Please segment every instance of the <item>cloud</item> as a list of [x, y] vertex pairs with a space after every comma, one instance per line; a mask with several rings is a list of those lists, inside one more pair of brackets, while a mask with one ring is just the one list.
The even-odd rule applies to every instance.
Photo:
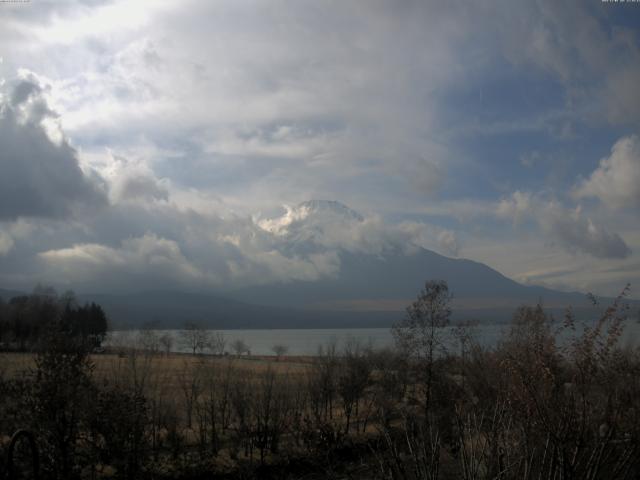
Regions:
[[522, 192], [518, 190], [514, 192], [510, 197], [504, 198], [499, 202], [496, 213], [500, 217], [513, 219], [514, 224], [520, 224], [525, 218], [531, 214], [532, 208], [532, 194], [527, 192]]
[[582, 212], [581, 208], [569, 209], [554, 200], [546, 200], [541, 195], [537, 196], [527, 192], [516, 191], [509, 197], [501, 200], [496, 207], [496, 215], [501, 218], [512, 218], [515, 224], [519, 224], [528, 219], [532, 219], [550, 240], [560, 245], [566, 250], [572, 252], [583, 252], [597, 258], [608, 259], [626, 258], [631, 254], [631, 250], [619, 234], [610, 232], [602, 226], [597, 224]]
[[640, 67], [637, 65], [640, 60], [640, 54], [626, 66], [610, 70], [608, 77], [605, 92], [607, 103], [607, 116], [612, 123], [616, 123], [625, 124], [625, 123], [636, 124], [640, 118], [640, 96], [637, 91], [637, 85], [640, 84]]
[[610, 156], [602, 159], [598, 167], [587, 180], [583, 181], [574, 191], [576, 198], [597, 197], [608, 207], [614, 209], [640, 209], [640, 139], [636, 134], [618, 139], [612, 148]]
[[35, 96], [41, 92], [40, 86], [33, 82], [24, 80], [20, 82], [15, 86], [10, 98], [10, 103], [13, 107], [17, 107], [26, 103], [29, 99], [31, 97]]
[[[286, 251], [276, 236], [267, 234], [249, 219], [236, 217], [222, 218], [215, 216], [204, 217], [194, 213], [184, 214], [165, 206], [159, 209], [121, 205], [122, 208], [135, 209], [144, 223], [166, 231], [173, 239], [169, 239], [151, 232], [121, 240], [118, 245], [111, 246], [100, 243], [81, 243], [65, 248], [46, 250], [38, 255], [45, 264], [42, 277], [55, 283], [61, 278], [72, 285], [82, 285], [82, 289], [93, 288], [110, 291], [168, 288], [206, 289], [302, 280], [310, 281], [337, 275], [341, 266], [336, 251], [308, 252], [304, 255]], [[131, 214], [101, 227], [120, 229], [135, 217]], [[98, 230], [97, 235], [104, 238]]]
[[168, 200], [168, 190], [160, 184], [161, 183], [151, 176], [145, 175], [132, 175], [123, 179], [121, 184], [118, 185], [118, 190], [117, 194], [119, 198], [127, 200], [143, 199], [160, 200]]
[[300, 253], [332, 251], [342, 250], [354, 253], [376, 255], [383, 255], [390, 252], [413, 253], [420, 247], [435, 250], [447, 255], [458, 256], [459, 246], [455, 232], [425, 223], [404, 221], [397, 224], [385, 222], [377, 215], [364, 216], [339, 202], [322, 200], [306, 201], [294, 207], [286, 206], [283, 216], [264, 219], [256, 218], [256, 224], [262, 229], [275, 235], [281, 244], [279, 248], [289, 251]]
[[[202, 290], [297, 280], [311, 281], [336, 275], [339, 271], [340, 261], [335, 251], [309, 251], [304, 254], [288, 251], [279, 237], [260, 228], [248, 217], [238, 216], [228, 212], [223, 216], [210, 212], [206, 214], [182, 210], [175, 205], [164, 202], [158, 203], [120, 202], [103, 211], [89, 222], [54, 231], [44, 245], [53, 242], [58, 244], [82, 236], [94, 239], [67, 247], [43, 250], [37, 255], [42, 263], [38, 280], [56, 284], [62, 280], [70, 285], [80, 285], [83, 290], [105, 291], [148, 290], [170, 288]], [[138, 232], [145, 227], [147, 232]]]
[[179, 285], [192, 287], [201, 282], [210, 285], [216, 278], [206, 276], [185, 258], [177, 242], [159, 237], [151, 232], [140, 237], [124, 239], [116, 248], [94, 243], [72, 245], [72, 247], [45, 251], [38, 255], [58, 274], [62, 274], [66, 281], [75, 284], [85, 284], [120, 290], [133, 288], [137, 284], [158, 286], [159, 281], [172, 286]]
[[460, 248], [459, 243], [457, 237], [455, 233], [449, 230], [444, 230], [439, 233], [437, 238], [440, 249], [445, 252], [449, 255], [456, 257], [458, 256]]
[[607, 231], [604, 227], [597, 225], [589, 218], [584, 216], [579, 209], [568, 211], [554, 203], [549, 203], [539, 215], [538, 220], [542, 227], [547, 232], [569, 251], [574, 250], [585, 252], [597, 258], [610, 259], [625, 258], [631, 255], [631, 250], [619, 234]]
[[[6, 229], [14, 244], [0, 260], [0, 275], [35, 278], [34, 253], [74, 249], [130, 258], [131, 268], [97, 264], [89, 275], [86, 265], [70, 257], [40, 264], [50, 279], [100, 276], [106, 271], [135, 285], [136, 268], [152, 268], [132, 259], [144, 253], [122, 243], [149, 234], [175, 243], [188, 265], [197, 266], [204, 283], [213, 278], [230, 285], [335, 276], [340, 268], [339, 250], [383, 256], [389, 250], [407, 252], [423, 247], [454, 257], [488, 236], [501, 245], [526, 230], [560, 247], [549, 249], [567, 259], [565, 251], [585, 253], [580, 261], [626, 257], [629, 245], [638, 252], [637, 226], [625, 226], [622, 215], [637, 216], [637, 191], [623, 183], [625, 177], [637, 179], [633, 160], [612, 161], [576, 187], [575, 199], [598, 198], [609, 207], [627, 211], [603, 218], [585, 201], [584, 210], [574, 210], [559, 193], [573, 187], [583, 152], [597, 151], [605, 124], [621, 138], [640, 117], [637, 91], [639, 58], [637, 35], [605, 5], [546, 1], [464, 5], [433, 2], [368, 3], [366, 9], [349, 3], [280, 5], [234, 2], [132, 2], [89, 1], [44, 4], [38, 9], [10, 9], [0, 22], [0, 44], [7, 45], [0, 80], [16, 87], [3, 95], [0, 123], [0, 221], [26, 217], [34, 230], [22, 238]], [[360, 220], [309, 212], [297, 206], [275, 215], [277, 205], [296, 203], [310, 198], [339, 198], [365, 213]], [[145, 277], [149, 285], [191, 282], [176, 266], [177, 273]], [[523, 246], [519, 254], [537, 263], [539, 256]], [[17, 152], [8, 162], [4, 149], [7, 144]], [[496, 216], [514, 223], [517, 229], [496, 220]], [[513, 158], [529, 169], [513, 168]], [[519, 189], [500, 203], [499, 196]], [[258, 209], [268, 214], [251, 219]]]
[[[41, 250], [38, 256], [41, 263], [38, 281], [57, 283], [62, 279], [70, 285], [81, 285], [82, 290], [107, 291], [146, 290], [170, 288], [193, 289], [232, 288], [249, 285], [334, 278], [340, 274], [342, 252], [379, 255], [415, 252], [420, 247], [430, 248], [454, 256], [459, 248], [455, 232], [418, 222], [385, 223], [378, 217], [365, 217], [337, 202], [311, 201], [290, 208], [282, 215], [267, 219], [223, 213], [184, 211], [167, 202], [145, 204], [135, 203], [115, 203], [91, 222], [56, 230], [42, 245], [72, 242], [71, 246]], [[72, 240], [85, 236], [87, 241], [79, 242]]]
[[104, 176], [109, 185], [110, 195], [112, 202], [140, 202], [169, 201], [168, 179], [161, 180], [156, 177], [151, 169], [143, 162], [128, 161], [125, 157], [111, 155], [108, 169], [104, 172]]
[[7, 254], [14, 246], [14, 241], [12, 237], [7, 233], [0, 230], [0, 256]]
[[337, 276], [340, 270], [340, 260], [336, 252], [312, 253], [304, 256], [300, 255], [285, 255], [279, 251], [275, 249], [267, 251], [244, 251], [241, 256], [227, 260], [227, 265], [234, 285], [250, 285], [276, 283], [286, 283], [296, 280], [310, 281]]
[[[450, 77], [455, 63], [455, 41], [461, 37], [466, 18], [454, 19], [447, 9], [437, 8], [439, 16], [432, 15], [433, 9], [415, 5], [399, 9], [375, 3], [364, 10], [350, 6], [323, 8], [292, 5], [283, 10], [260, 4], [244, 5], [233, 2], [214, 4], [187, 2], [177, 6], [167, 2], [133, 9], [128, 2], [116, 1], [107, 7], [79, 8], [76, 14], [25, 18], [25, 30], [34, 31], [28, 64], [40, 65], [54, 81], [51, 90], [66, 133], [82, 148], [98, 143], [120, 152], [124, 146], [148, 139], [157, 144], [176, 143], [184, 150], [178, 165], [167, 165], [159, 177], [191, 185], [201, 182], [209, 188], [240, 197], [235, 187], [241, 183], [244, 201], [255, 206], [264, 202], [265, 191], [278, 198], [270, 202], [298, 201], [317, 196], [335, 198], [347, 187], [357, 189], [363, 172], [377, 179], [393, 178], [393, 183], [377, 195], [393, 197], [387, 190], [411, 190], [416, 197], [440, 192], [448, 173], [450, 159], [446, 147], [432, 140], [430, 98]], [[42, 51], [53, 56], [71, 41], [74, 53], [51, 65]], [[136, 22], [104, 22], [126, 10]], [[202, 43], [216, 45], [205, 56], [200, 55]], [[341, 173], [340, 186], [334, 181], [337, 168]], [[94, 21], [100, 28], [86, 28]]]
[[537, 151], [532, 151], [534, 152], [527, 153], [520, 156], [520, 164], [524, 167], [531, 168], [539, 162], [541, 158], [541, 154]]
[[76, 151], [63, 139], [58, 145], [49, 137], [42, 122], [53, 115], [41, 94], [43, 89], [29, 80], [23, 80], [16, 85], [11, 96], [11, 102], [5, 102], [0, 105], [0, 158], [0, 220], [11, 220], [20, 217], [62, 217], [69, 216], [75, 208], [104, 205], [105, 197], [95, 184], [85, 176], [79, 166]]
[[579, 113], [579, 122], [587, 118], [596, 122], [607, 121], [612, 124], [625, 124], [636, 125], [640, 118], [640, 102], [636, 86], [640, 80], [640, 52], [637, 41], [637, 33], [631, 26], [612, 23], [606, 5], [592, 5], [581, 1], [558, 2], [545, 0], [537, 2], [511, 2], [496, 15], [496, 29], [503, 38], [501, 47], [510, 61], [517, 65], [531, 64], [553, 75], [564, 87], [568, 109]]

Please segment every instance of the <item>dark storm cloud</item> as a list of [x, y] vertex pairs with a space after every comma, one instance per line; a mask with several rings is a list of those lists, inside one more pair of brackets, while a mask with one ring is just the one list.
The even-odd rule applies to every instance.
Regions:
[[14, 88], [11, 97], [11, 106], [18, 106], [26, 102], [31, 97], [41, 92], [41, 88], [35, 83], [28, 81], [20, 81]]
[[0, 220], [11, 220], [21, 217], [63, 217], [69, 215], [75, 206], [96, 206], [106, 202], [106, 197], [83, 173], [79, 166], [76, 152], [64, 139], [57, 144], [49, 138], [41, 122], [45, 118], [51, 116], [47, 103], [39, 96], [41, 90], [38, 85], [28, 81], [22, 81], [16, 86], [10, 96], [11, 102], [0, 105]]

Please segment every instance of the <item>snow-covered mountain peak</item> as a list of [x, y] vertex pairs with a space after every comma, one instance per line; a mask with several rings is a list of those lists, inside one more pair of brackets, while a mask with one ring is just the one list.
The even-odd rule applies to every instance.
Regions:
[[263, 229], [279, 236], [283, 236], [304, 230], [309, 230], [322, 231], [326, 227], [340, 225], [359, 223], [364, 221], [363, 216], [340, 202], [331, 200], [309, 200], [292, 207], [287, 205], [284, 206], [285, 212], [282, 216], [273, 218], [257, 220], [257, 224]]
[[296, 208], [307, 212], [307, 216], [312, 215], [329, 215], [351, 221], [356, 221], [360, 222], [364, 220], [362, 215], [340, 202], [332, 200], [309, 200], [299, 204]]

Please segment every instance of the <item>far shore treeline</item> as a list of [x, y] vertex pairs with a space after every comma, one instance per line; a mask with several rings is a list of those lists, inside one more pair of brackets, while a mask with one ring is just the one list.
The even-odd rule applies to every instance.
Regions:
[[100, 347], [107, 333], [108, 327], [107, 317], [101, 306], [93, 302], [80, 305], [77, 300], [74, 293], [70, 291], [60, 295], [51, 287], [35, 287], [33, 294], [15, 296], [7, 300], [0, 298], [0, 350], [9, 351], [25, 351], [32, 350], [54, 333], [62, 333], [85, 342], [90, 349]]

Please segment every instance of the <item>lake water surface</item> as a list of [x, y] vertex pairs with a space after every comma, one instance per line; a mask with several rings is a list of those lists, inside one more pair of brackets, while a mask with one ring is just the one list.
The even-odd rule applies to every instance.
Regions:
[[[394, 342], [390, 329], [384, 328], [361, 328], [359, 329], [278, 329], [256, 330], [216, 330], [210, 332], [223, 334], [227, 344], [227, 350], [231, 351], [230, 345], [236, 340], [242, 340], [249, 348], [252, 355], [273, 355], [273, 345], [285, 345], [288, 349], [287, 355], [316, 355], [320, 345], [326, 345], [335, 342], [339, 350], [349, 342], [356, 341], [363, 345], [381, 348], [392, 346]], [[504, 332], [508, 329], [508, 325], [484, 325], [471, 327], [469, 332], [477, 343], [488, 348], [496, 346]], [[136, 330], [111, 332], [106, 345], [139, 345], [143, 336]], [[640, 323], [628, 320], [619, 343], [624, 346], [640, 346]], [[154, 330], [150, 332], [157, 337], [167, 333], [173, 338], [172, 352], [190, 352], [189, 347], [183, 344], [181, 330]], [[452, 348], [456, 348], [456, 342], [452, 327], [446, 327], [443, 332], [444, 341]]]

